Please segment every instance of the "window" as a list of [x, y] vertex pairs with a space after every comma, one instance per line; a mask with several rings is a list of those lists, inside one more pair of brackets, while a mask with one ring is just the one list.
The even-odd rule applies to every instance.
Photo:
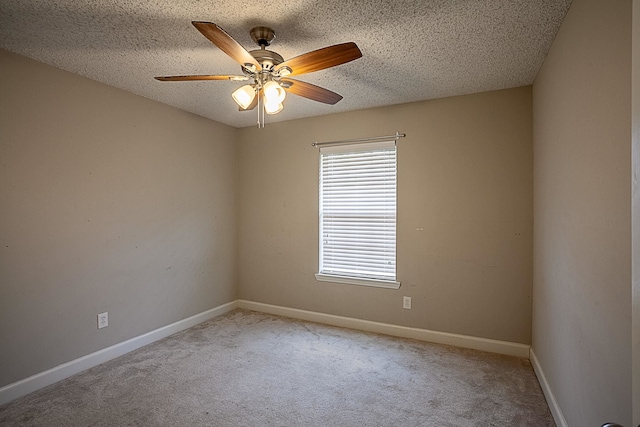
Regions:
[[398, 289], [400, 285], [396, 280], [396, 195], [397, 169], [395, 141], [380, 142], [320, 147], [319, 227], [320, 231], [319, 272], [316, 276], [318, 280]]

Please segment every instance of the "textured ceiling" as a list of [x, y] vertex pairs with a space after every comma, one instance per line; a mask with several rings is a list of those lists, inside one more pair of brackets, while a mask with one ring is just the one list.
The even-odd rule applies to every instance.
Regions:
[[256, 112], [239, 112], [229, 94], [243, 82], [221, 81], [187, 82], [157, 82], [153, 76], [196, 74], [241, 74], [240, 67], [190, 25], [193, 20], [215, 22], [248, 50], [257, 49], [248, 32], [256, 25], [271, 26], [277, 37], [269, 48], [287, 59], [325, 46], [352, 41], [362, 50], [363, 57], [350, 63], [297, 77], [302, 80], [327, 88], [344, 96], [343, 100], [332, 106], [291, 95], [285, 100], [283, 113], [267, 117], [267, 123], [352, 110], [528, 85], [532, 83], [570, 5], [571, 0], [323, 0], [241, 2], [233, 0], [0, 0], [0, 47], [119, 88], [237, 127], [253, 126], [257, 118]]

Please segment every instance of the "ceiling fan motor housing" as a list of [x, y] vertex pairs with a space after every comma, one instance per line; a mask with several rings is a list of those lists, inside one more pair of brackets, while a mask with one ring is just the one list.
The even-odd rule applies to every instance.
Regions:
[[250, 33], [251, 37], [260, 47], [260, 49], [254, 50], [249, 52], [260, 64], [263, 69], [263, 71], [272, 72], [274, 67], [284, 61], [283, 57], [277, 53], [269, 50], [266, 50], [265, 47], [270, 45], [275, 38], [275, 33], [273, 29], [265, 26], [258, 26], [251, 29]]
[[283, 57], [277, 53], [269, 50], [263, 49], [259, 49], [257, 50], [253, 50], [249, 52], [260, 64], [264, 70], [268, 71], [272, 71], [274, 67], [284, 61]]

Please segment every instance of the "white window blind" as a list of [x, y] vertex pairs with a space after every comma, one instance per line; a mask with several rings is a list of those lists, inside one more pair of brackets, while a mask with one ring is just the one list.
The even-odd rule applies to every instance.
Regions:
[[396, 282], [396, 195], [397, 169], [395, 141], [380, 142], [321, 147], [320, 152], [320, 274], [340, 277]]

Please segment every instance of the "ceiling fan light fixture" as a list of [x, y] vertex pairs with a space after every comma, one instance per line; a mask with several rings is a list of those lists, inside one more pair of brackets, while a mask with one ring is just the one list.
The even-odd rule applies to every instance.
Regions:
[[268, 81], [263, 88], [265, 100], [265, 104], [271, 103], [276, 105], [282, 103], [286, 97], [286, 93], [284, 89], [277, 82], [273, 81]]
[[241, 87], [232, 93], [233, 100], [237, 103], [239, 107], [243, 109], [247, 109], [252, 103], [256, 95], [256, 92], [254, 87], [250, 85], [246, 85]]
[[264, 109], [267, 114], [272, 115], [279, 113], [283, 109], [283, 105], [282, 103], [278, 103], [270, 102], [266, 101], [264, 105]]

